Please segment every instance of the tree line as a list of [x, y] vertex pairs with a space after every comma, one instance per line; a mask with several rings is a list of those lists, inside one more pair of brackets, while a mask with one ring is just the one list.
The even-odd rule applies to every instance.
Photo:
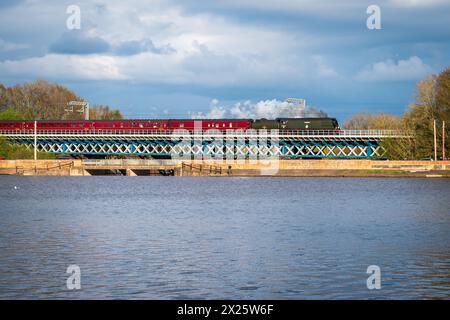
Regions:
[[[35, 81], [11, 87], [0, 84], [0, 120], [80, 120], [84, 119], [84, 114], [77, 112], [70, 112], [68, 106], [69, 101], [84, 101], [83, 99], [67, 88], [61, 85], [50, 83], [44, 80], [37, 80]], [[11, 159], [33, 159], [34, 155], [34, 151], [22, 145], [9, 143], [2, 137], [0, 137], [0, 158]], [[121, 112], [117, 109], [112, 109], [108, 106], [102, 105], [95, 105], [90, 107], [89, 114], [91, 120], [106, 120], [123, 119]], [[55, 158], [55, 155], [38, 152], [38, 159], [50, 159]]]
[[[442, 151], [442, 139], [445, 135], [445, 145], [444, 147], [446, 158], [449, 158], [449, 154], [450, 138], [448, 137], [450, 130], [450, 67], [436, 75], [432, 75], [416, 84], [415, 97], [415, 101], [409, 105], [403, 115], [399, 116], [383, 113], [374, 114], [366, 113], [355, 114], [345, 121], [344, 125], [344, 129], [385, 129], [400, 130], [409, 136], [401, 139], [383, 139], [382, 144], [386, 151], [386, 157], [390, 159], [397, 159], [401, 160], [412, 159], [430, 159], [434, 158], [434, 121], [436, 121], [436, 138], [437, 142], [438, 158], [443, 158]], [[445, 122], [445, 128], [443, 131], [443, 122]]]
[[[69, 112], [67, 106], [70, 101], [85, 101], [69, 89], [59, 84], [54, 84], [44, 80], [37, 80], [35, 81], [11, 87], [0, 84], [0, 120], [79, 120], [84, 119], [84, 114], [77, 112]], [[117, 109], [112, 109], [108, 106], [102, 105], [95, 105], [90, 107], [90, 119], [95, 120], [106, 120], [123, 119], [121, 112]]]

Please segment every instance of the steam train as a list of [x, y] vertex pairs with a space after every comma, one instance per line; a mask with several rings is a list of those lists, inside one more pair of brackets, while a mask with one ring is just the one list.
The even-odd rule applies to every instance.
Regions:
[[[176, 130], [203, 131], [214, 129], [222, 131], [234, 130], [263, 129], [273, 129], [299, 131], [304, 130], [340, 131], [338, 121], [334, 118], [278, 118], [273, 120], [263, 119], [203, 119], [199, 120], [191, 119], [157, 119], [135, 120], [83, 120], [75, 121], [69, 120], [53, 121], [47, 120], [37, 121], [37, 132], [56, 132], [71, 131], [84, 132], [95, 131], [122, 132], [131, 131], [135, 132], [158, 131], [172, 131]], [[34, 131], [34, 121], [0, 121], [0, 131]]]

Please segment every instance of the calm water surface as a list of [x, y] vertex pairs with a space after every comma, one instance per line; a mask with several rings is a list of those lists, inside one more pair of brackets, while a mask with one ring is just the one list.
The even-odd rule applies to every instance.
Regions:
[[[207, 299], [233, 298], [238, 299], [345, 299], [450, 298], [450, 180], [442, 179], [264, 178], [82, 177], [17, 177], [1, 176], [0, 181], [0, 298], [48, 298], [188, 299], [192, 298]], [[69, 291], [66, 287], [66, 268], [74, 263], [81, 268], [81, 290]], [[381, 268], [382, 290], [368, 290], [366, 286], [368, 265], [377, 265]]]

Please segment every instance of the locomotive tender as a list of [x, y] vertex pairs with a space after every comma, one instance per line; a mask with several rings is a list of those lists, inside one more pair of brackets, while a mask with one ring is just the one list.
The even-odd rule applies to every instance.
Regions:
[[[278, 118], [273, 120], [263, 119], [198, 119], [178, 119], [112, 120], [43, 120], [37, 121], [37, 132], [51, 132], [76, 131], [81, 132], [98, 131], [119, 132], [134, 131], [132, 132], [165, 131], [183, 130], [194, 131], [204, 131], [214, 129], [222, 131], [234, 130], [265, 129], [269, 130], [273, 129], [295, 131], [307, 131], [318, 130], [331, 132], [340, 130], [338, 122], [335, 118]], [[0, 121], [0, 131], [34, 131], [34, 121]]]

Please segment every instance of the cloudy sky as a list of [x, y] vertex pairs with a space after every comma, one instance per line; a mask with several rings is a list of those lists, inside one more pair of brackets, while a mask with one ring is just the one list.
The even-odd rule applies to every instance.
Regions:
[[[308, 104], [342, 120], [355, 112], [386, 112], [400, 114], [413, 99], [415, 82], [450, 65], [450, 0], [350, 0], [346, 1], [324, 0], [146, 0], [69, 0], [0, 0], [0, 82], [13, 85], [36, 79], [43, 79], [64, 84], [94, 104], [106, 104], [120, 108], [128, 117], [185, 117], [198, 112], [208, 113], [211, 108], [234, 108], [269, 100], [281, 101], [289, 97], [305, 98]], [[366, 25], [367, 7], [376, 3], [381, 9], [381, 30], [369, 30]], [[69, 16], [66, 12], [68, 5], [77, 5], [81, 10], [81, 29], [69, 30], [65, 24]]]

